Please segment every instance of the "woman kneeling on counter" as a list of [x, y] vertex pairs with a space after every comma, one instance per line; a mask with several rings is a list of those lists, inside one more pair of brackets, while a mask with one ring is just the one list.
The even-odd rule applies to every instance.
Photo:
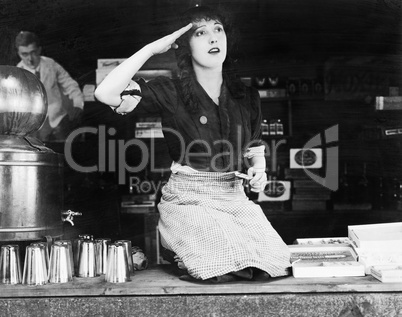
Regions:
[[[287, 246], [267, 219], [260, 206], [249, 199], [245, 192], [242, 179], [236, 176], [238, 172], [245, 171], [250, 177], [251, 191], [259, 192], [266, 181], [265, 147], [260, 140], [261, 114], [259, 95], [256, 89], [245, 86], [233, 73], [233, 62], [228, 55], [233, 34], [232, 26], [228, 19], [220, 12], [208, 7], [197, 6], [186, 11], [181, 17], [181, 28], [174, 32], [145, 46], [110, 72], [95, 91], [96, 98], [114, 109], [116, 113], [123, 115], [136, 109], [159, 115], [162, 119], [162, 126], [172, 162], [170, 181], [162, 188], [162, 197], [158, 207], [160, 214], [159, 227], [164, 254], [169, 254], [183, 271], [181, 279], [190, 281], [225, 282], [237, 280], [263, 280], [289, 274], [290, 254]], [[151, 56], [167, 52], [170, 48], [175, 49], [180, 78], [158, 77], [147, 82], [141, 79], [136, 82], [131, 79]]]

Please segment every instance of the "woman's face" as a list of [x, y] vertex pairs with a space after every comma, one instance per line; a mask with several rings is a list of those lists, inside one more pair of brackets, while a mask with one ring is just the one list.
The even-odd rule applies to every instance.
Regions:
[[221, 68], [227, 53], [227, 40], [225, 31], [222, 24], [216, 20], [203, 20], [205, 19], [193, 23], [193, 29], [189, 31], [192, 32], [189, 43], [190, 47], [191, 55], [194, 66], [198, 66], [204, 68]]

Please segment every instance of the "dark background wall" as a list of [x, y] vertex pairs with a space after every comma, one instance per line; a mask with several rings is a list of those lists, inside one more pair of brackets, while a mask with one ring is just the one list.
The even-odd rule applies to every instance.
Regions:
[[[144, 45], [168, 33], [181, 11], [197, 4], [218, 5], [226, 7], [232, 14], [238, 26], [240, 39], [236, 56], [239, 61], [239, 71], [242, 76], [279, 77], [282, 81], [311, 79], [321, 81], [325, 88], [325, 93], [320, 96], [294, 96], [292, 109], [293, 115], [292, 122], [285, 122], [294, 132], [288, 144], [297, 146], [305, 143], [307, 139], [334, 124], [340, 124], [341, 157], [346, 159], [374, 161], [383, 166], [380, 171], [376, 165], [370, 168], [375, 174], [402, 175], [402, 169], [399, 162], [400, 144], [399, 139], [390, 141], [365, 140], [365, 128], [374, 129], [384, 126], [392, 127], [400, 125], [401, 119], [399, 112], [379, 113], [374, 111], [374, 97], [380, 95], [387, 95], [389, 86], [402, 87], [402, 19], [401, 2], [397, 0], [239, 0], [226, 1], [199, 0], [36, 0], [0, 0], [0, 64], [15, 65], [18, 61], [14, 46], [15, 35], [21, 30], [32, 30], [40, 35], [44, 53], [62, 64], [81, 85], [95, 82], [96, 63], [98, 58], [126, 58]], [[268, 119], [277, 116], [286, 117], [287, 103], [264, 100], [263, 105], [264, 116]], [[170, 52], [153, 60], [146, 66], [152, 68], [175, 68], [174, 54]], [[379, 148], [383, 147], [382, 154], [388, 154], [387, 162], [379, 162]], [[105, 123], [107, 112], [98, 114]]]
[[[375, 96], [387, 95], [389, 86], [399, 87], [402, 94], [402, 17], [400, 0], [236, 0], [230, 1], [150, 0], [0, 0], [0, 64], [15, 65], [18, 61], [14, 46], [15, 35], [21, 30], [32, 30], [42, 38], [43, 53], [61, 63], [82, 86], [95, 83], [95, 71], [98, 58], [126, 58], [144, 45], [168, 33], [180, 12], [196, 4], [223, 5], [232, 12], [239, 28], [240, 40], [237, 53], [240, 75], [245, 76], [277, 76], [286, 83], [290, 80], [319, 80], [326, 88], [320, 95], [296, 95], [291, 98], [292, 121], [288, 121], [288, 100], [262, 100], [264, 118], [283, 118], [287, 129], [291, 126], [292, 133], [279, 155], [279, 161], [285, 168], [288, 163], [288, 148], [301, 146], [314, 135], [335, 124], [339, 124], [340, 180], [347, 166], [350, 184], [361, 178], [364, 165], [370, 182], [373, 203], [378, 195], [378, 182], [380, 178], [388, 179], [391, 190], [393, 178], [402, 181], [402, 137], [384, 139], [381, 130], [387, 127], [402, 127], [402, 111], [378, 112], [374, 110]], [[74, 184], [84, 184], [75, 192], [67, 192], [65, 200], [87, 212], [84, 221], [77, 225], [80, 231], [108, 230], [109, 220], [115, 219], [119, 196], [111, 185], [115, 179], [109, 175], [74, 175], [74, 179], [67, 179]], [[378, 221], [378, 216], [367, 215], [364, 211], [351, 220], [346, 212], [341, 215], [324, 214], [325, 218], [317, 218], [314, 212], [310, 218], [303, 215], [292, 220], [282, 214], [278, 216], [277, 225], [289, 244], [297, 237], [345, 234], [346, 225], [351, 222]], [[112, 116], [108, 109], [97, 104], [86, 104], [91, 110], [86, 122], [91, 125], [104, 124], [118, 128], [127, 126], [127, 121]], [[78, 145], [77, 156], [92, 164], [96, 163], [97, 139], [90, 144]], [[174, 56], [171, 52], [150, 61], [148, 68], [175, 68]], [[98, 217], [100, 211], [105, 212], [104, 222], [98, 223], [102, 217]], [[328, 225], [319, 227], [324, 222]]]
[[401, 3], [397, 0], [358, 0], [354, 1], [342, 0], [304, 0], [236, 0], [232, 1], [154, 0], [22, 0], [0, 0], [0, 64], [15, 64], [18, 60], [13, 47], [13, 40], [19, 30], [33, 30], [41, 36], [45, 54], [53, 57], [61, 63], [82, 83], [93, 79], [97, 58], [127, 57], [145, 44], [167, 33], [171, 22], [175, 20], [180, 12], [196, 3], [222, 5], [232, 12], [240, 29], [241, 39], [239, 47], [239, 57], [250, 71], [258, 70], [262, 67], [280, 63], [287, 64], [292, 63], [293, 72], [297, 72], [299, 67], [322, 62], [333, 56], [380, 56], [394, 59], [401, 65]]

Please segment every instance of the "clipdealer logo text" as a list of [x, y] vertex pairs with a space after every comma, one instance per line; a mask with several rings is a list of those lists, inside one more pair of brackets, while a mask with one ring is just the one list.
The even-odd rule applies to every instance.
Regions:
[[325, 176], [321, 176], [314, 173], [308, 168], [304, 168], [305, 173], [313, 180], [318, 183], [327, 188], [333, 191], [337, 191], [339, 186], [338, 176], [339, 162], [339, 148], [336, 144], [339, 140], [339, 125], [334, 125], [323, 132], [316, 135], [312, 138], [304, 145], [303, 149], [313, 149], [311, 148], [319, 147], [323, 149], [323, 158], [325, 170]]

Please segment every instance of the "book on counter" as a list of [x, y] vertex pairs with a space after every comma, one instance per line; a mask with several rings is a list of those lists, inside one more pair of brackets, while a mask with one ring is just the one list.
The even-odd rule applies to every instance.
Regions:
[[353, 248], [350, 246], [342, 244], [336, 245], [317, 245], [289, 245], [291, 257], [293, 277], [298, 278], [323, 277], [359, 276], [365, 276], [365, 266], [357, 261], [357, 255]]

